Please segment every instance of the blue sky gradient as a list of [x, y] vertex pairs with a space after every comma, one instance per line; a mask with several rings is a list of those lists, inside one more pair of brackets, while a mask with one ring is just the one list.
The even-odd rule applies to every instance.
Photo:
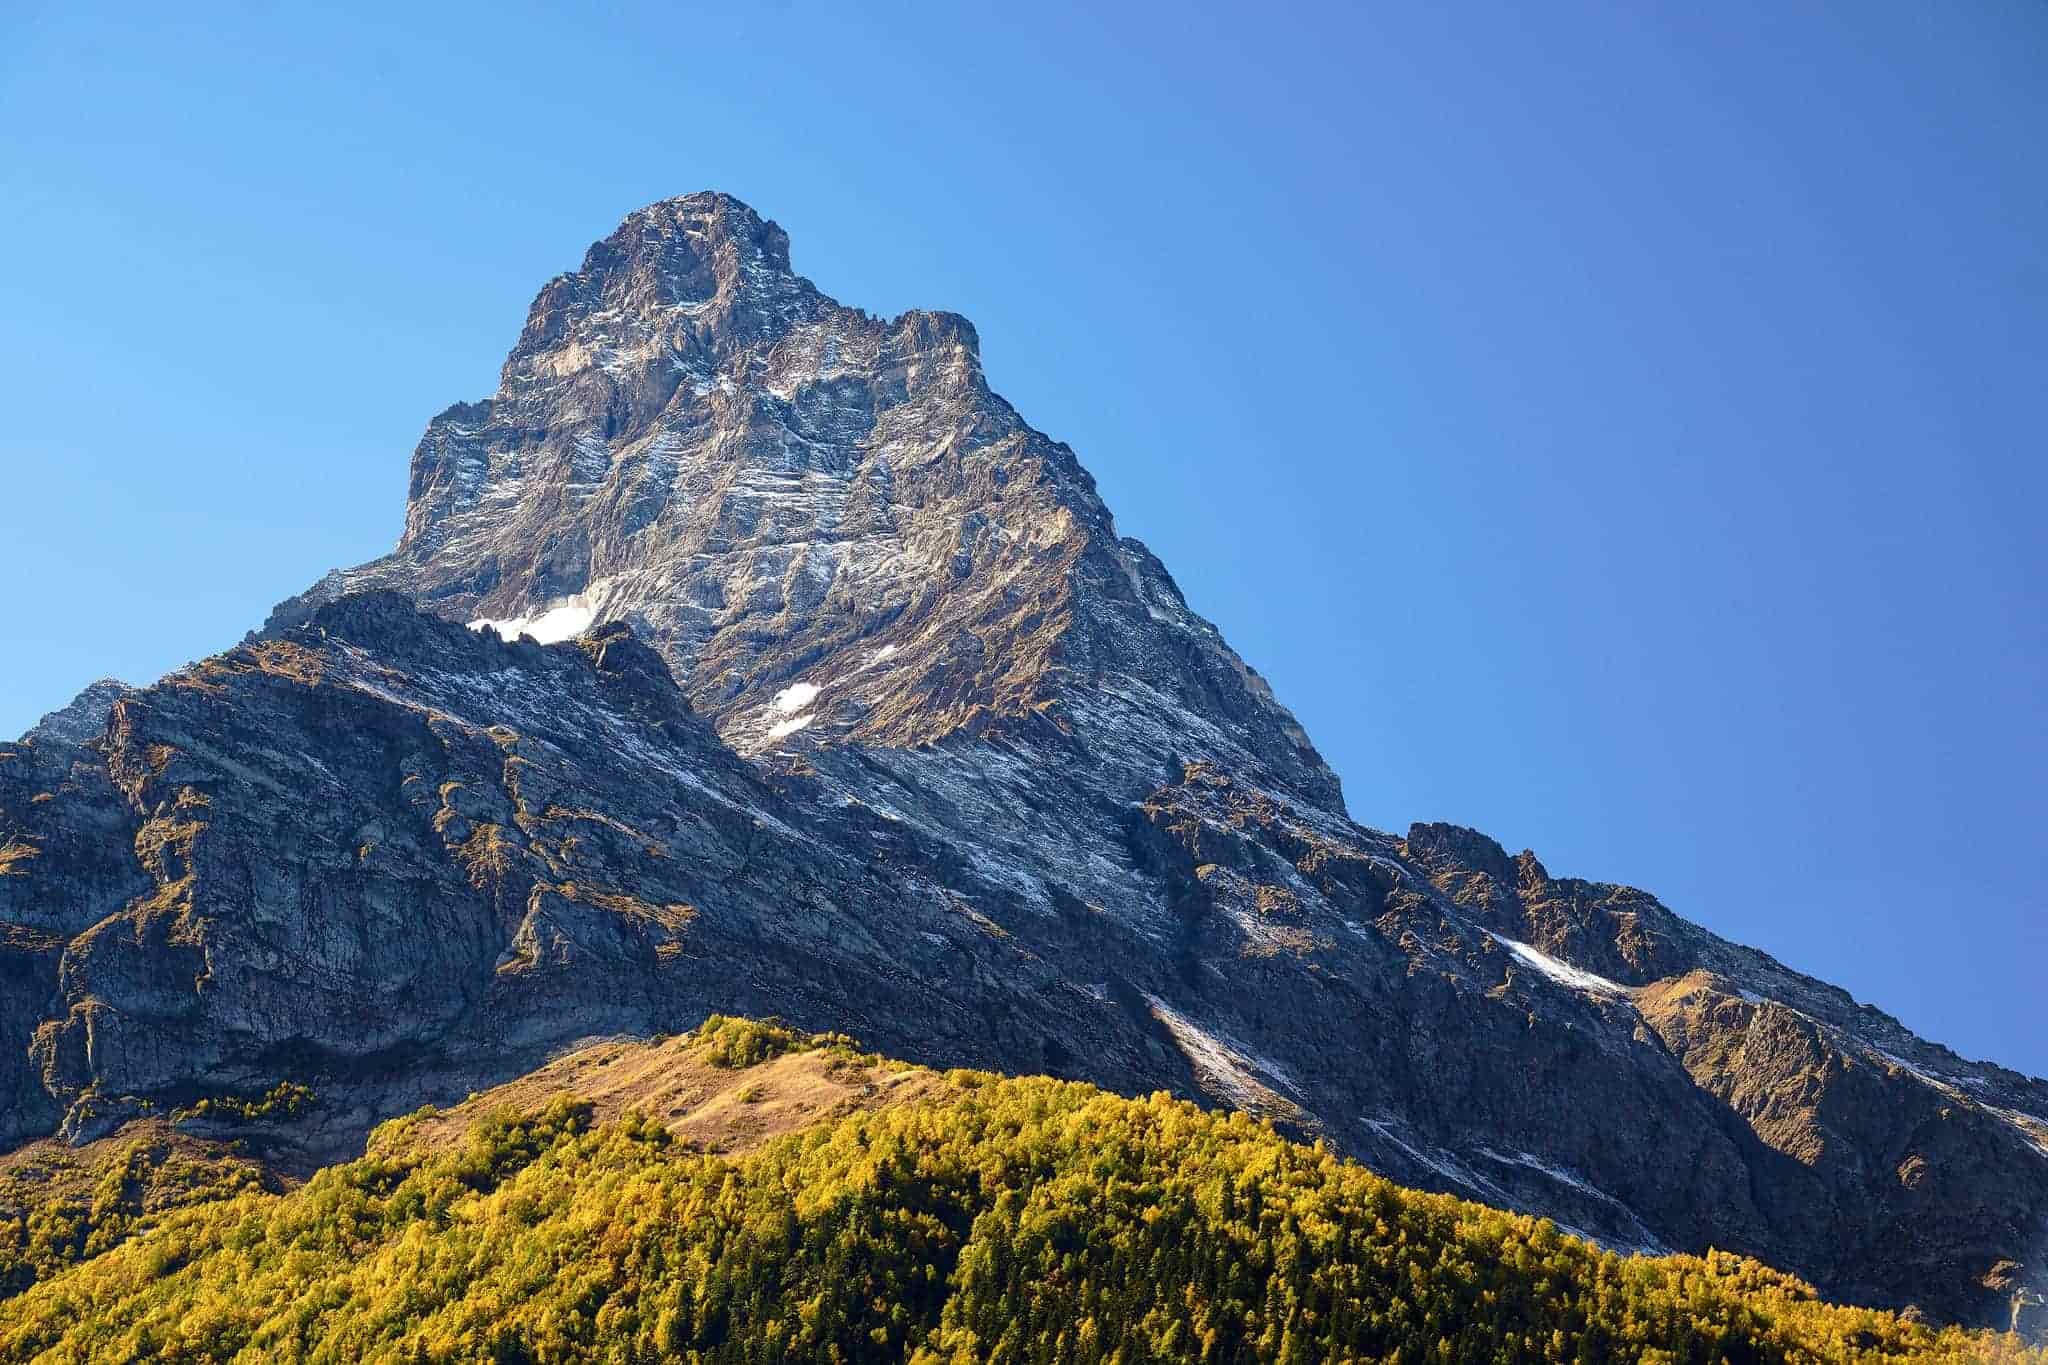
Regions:
[[1687, 916], [1836, 982], [1965, 1053], [2048, 1074], [2048, 855], [2043, 418], [2048, 334], [2048, 9], [2031, 0], [1307, 7], [827, 5], [254, 7], [223, 19], [171, 7], [14, 4], [0, 9], [0, 366], [7, 403], [0, 427], [0, 733], [12, 735], [102, 673], [140, 681], [233, 642], [283, 596], [390, 547], [401, 524], [408, 453], [434, 411], [488, 394], [535, 291], [638, 204], [704, 187], [732, 191], [790, 230], [796, 266], [838, 299], [882, 314], [928, 305], [973, 317], [995, 387], [1093, 469], [1111, 506], [1292, 706], [1344, 778], [1353, 815], [1381, 827], [1453, 819], [1538, 851], [1553, 872], [1638, 883]]

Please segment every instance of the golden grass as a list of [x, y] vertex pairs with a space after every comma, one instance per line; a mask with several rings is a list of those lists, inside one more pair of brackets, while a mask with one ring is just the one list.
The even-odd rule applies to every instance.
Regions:
[[35, 844], [19, 840], [10, 840], [0, 844], [0, 876], [26, 876], [28, 871], [27, 864], [41, 855], [41, 849]]
[[600, 1043], [569, 1052], [528, 1075], [471, 1096], [464, 1102], [404, 1127], [403, 1141], [433, 1150], [453, 1150], [482, 1116], [502, 1109], [532, 1111], [565, 1094], [592, 1102], [599, 1122], [636, 1110], [660, 1121], [674, 1133], [708, 1151], [739, 1153], [818, 1121], [913, 1101], [944, 1087], [944, 1078], [935, 1072], [897, 1067], [835, 1049], [790, 1053], [744, 1069], [723, 1068], [707, 1061], [693, 1034], [656, 1042], [620, 1041]]

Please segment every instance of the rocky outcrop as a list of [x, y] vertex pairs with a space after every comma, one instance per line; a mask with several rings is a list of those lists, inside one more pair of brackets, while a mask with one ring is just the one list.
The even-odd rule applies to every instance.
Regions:
[[1354, 825], [1309, 738], [1137, 542], [1121, 537], [1071, 450], [1030, 429], [985, 383], [971, 326], [945, 313], [880, 320], [832, 302], [791, 271], [783, 233], [728, 197], [696, 195], [643, 209], [540, 295], [494, 395], [435, 417], [416, 454], [405, 534], [391, 556], [323, 579], [241, 647], [116, 701], [89, 747], [45, 739], [0, 748], [0, 1030], [7, 1141], [54, 1129], [85, 1138], [137, 1116], [303, 1083], [319, 1099], [263, 1128], [278, 1162], [340, 1155], [379, 1117], [506, 1079], [588, 1035], [677, 1031], [715, 1010], [844, 1031], [912, 1060], [1065, 1074], [1133, 1093], [1165, 1087], [1318, 1133], [1401, 1180], [1539, 1212], [1618, 1247], [1740, 1250], [1801, 1274], [1831, 1293], [2002, 1326], [2048, 1268], [2048, 1086], [1926, 1043], [1877, 1010], [1685, 921], [1639, 890], [1562, 878], [1469, 829], [1416, 825], [1403, 838]]
[[134, 691], [129, 685], [113, 678], [102, 678], [89, 685], [63, 707], [44, 716], [24, 738], [48, 744], [82, 745], [91, 741], [103, 731], [114, 704]]

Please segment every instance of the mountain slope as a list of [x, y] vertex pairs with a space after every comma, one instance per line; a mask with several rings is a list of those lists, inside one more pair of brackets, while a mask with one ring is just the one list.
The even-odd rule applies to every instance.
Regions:
[[1068, 1075], [1133, 1095], [1159, 1089], [1270, 1115], [1404, 1181], [1542, 1214], [1618, 1248], [1741, 1251], [1801, 1275], [1833, 1296], [2002, 1326], [2036, 1311], [2048, 1261], [2048, 1085], [1926, 1043], [1880, 1012], [1683, 920], [1638, 890], [1566, 879], [1468, 829], [1428, 824], [1398, 836], [1357, 827], [1307, 736], [1138, 543], [1118, 536], [1085, 471], [988, 391], [965, 321], [931, 313], [880, 321], [833, 303], [790, 272], [783, 233], [725, 196], [696, 195], [643, 209], [540, 295], [494, 396], [437, 416], [415, 455], [405, 535], [391, 557], [323, 579], [241, 647], [117, 700], [90, 746], [46, 734], [0, 751], [0, 1141], [91, 1136], [201, 1098], [246, 1101], [291, 1081], [322, 1099], [266, 1131], [278, 1164], [301, 1168], [345, 1154], [378, 1119], [520, 1074], [578, 1037], [686, 1029], [708, 1013], [775, 1014], [925, 1063]]
[[956, 1359], [1475, 1360], [2031, 1360], [2014, 1342], [1933, 1330], [1879, 1312], [1823, 1306], [1806, 1286], [1735, 1257], [1624, 1259], [1561, 1236], [1548, 1224], [1398, 1187], [1236, 1115], [1225, 1119], [1169, 1099], [1122, 1100], [1085, 1086], [968, 1072], [936, 1075], [741, 1021], [713, 1020], [694, 1038], [589, 1049], [449, 1115], [427, 1110], [379, 1129], [365, 1159], [324, 1171], [291, 1195], [247, 1193], [165, 1215], [156, 1226], [0, 1306], [0, 1354], [12, 1359], [226, 1359], [245, 1351], [280, 1360]]

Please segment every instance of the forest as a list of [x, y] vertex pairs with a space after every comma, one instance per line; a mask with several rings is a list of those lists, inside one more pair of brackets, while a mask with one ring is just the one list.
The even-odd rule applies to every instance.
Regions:
[[[830, 1111], [754, 1145], [719, 1151], [633, 1109], [603, 1118], [589, 1100], [565, 1092], [525, 1110], [494, 1108], [447, 1141], [425, 1140], [443, 1114], [426, 1109], [377, 1129], [364, 1155], [282, 1193], [238, 1168], [212, 1186], [182, 1167], [177, 1198], [138, 1198], [174, 1164], [136, 1149], [70, 1202], [0, 1219], [0, 1360], [70, 1361], [792, 1361], [1053, 1362], [1242, 1361], [1532, 1362], [2033, 1361], [2045, 1358], [2011, 1339], [1929, 1326], [1889, 1312], [1825, 1304], [1801, 1281], [1732, 1255], [1624, 1257], [1561, 1233], [1550, 1222], [1397, 1186], [1318, 1144], [1292, 1141], [1248, 1115], [1212, 1113], [1164, 1094], [1125, 1099], [1082, 1084], [956, 1070], [879, 1109]], [[746, 1074], [798, 1051], [851, 1076], [906, 1066], [860, 1052], [850, 1040], [714, 1016], [687, 1044], [706, 1064]]]

